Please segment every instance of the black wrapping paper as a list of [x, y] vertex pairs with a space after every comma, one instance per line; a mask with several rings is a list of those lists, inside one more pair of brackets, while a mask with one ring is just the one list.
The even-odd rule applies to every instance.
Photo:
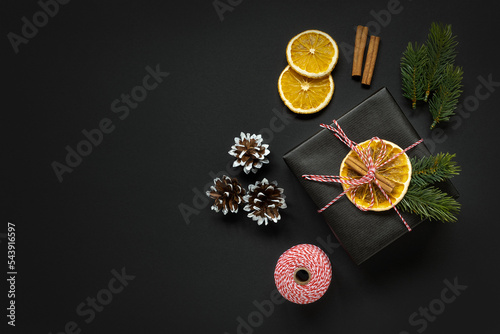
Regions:
[[[397, 239], [408, 231], [394, 209], [382, 212], [362, 211], [358, 209], [344, 196], [322, 213], [328, 224], [337, 238], [356, 264], [360, 264]], [[375, 136], [395, 143], [404, 149], [421, 138], [403, 113], [390, 93], [386, 88], [382, 88], [369, 97], [337, 120], [339, 124], [349, 138], [358, 143], [369, 139]], [[329, 130], [323, 129], [284, 155], [284, 160], [317, 206], [321, 208], [342, 192], [342, 186], [337, 183], [323, 183], [306, 180], [302, 178], [302, 174], [318, 174], [339, 175], [340, 166], [341, 162], [350, 149], [344, 144]], [[410, 157], [415, 156], [422, 157], [430, 154], [424, 142], [407, 152]], [[423, 221], [418, 215], [401, 213], [412, 229]], [[458, 197], [458, 192], [450, 181], [440, 184], [441, 189], [454, 197]]]

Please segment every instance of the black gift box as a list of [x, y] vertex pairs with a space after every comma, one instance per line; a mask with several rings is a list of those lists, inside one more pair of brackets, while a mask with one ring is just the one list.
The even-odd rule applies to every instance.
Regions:
[[[345, 196], [321, 213], [337, 238], [356, 264], [360, 264], [397, 239], [408, 231], [404, 224], [394, 209], [382, 212], [362, 211], [356, 208]], [[345, 114], [337, 120], [342, 129], [351, 140], [360, 143], [375, 136], [395, 143], [401, 147], [406, 148], [421, 138], [401, 110], [392, 96], [386, 88], [382, 88]], [[342, 186], [337, 183], [323, 183], [306, 180], [301, 175], [313, 174], [339, 175], [340, 164], [350, 149], [336, 137], [334, 133], [326, 129], [323, 129], [284, 155], [284, 160], [317, 206], [321, 208], [342, 192]], [[407, 152], [410, 157], [415, 156], [421, 157], [431, 155], [424, 142]], [[404, 218], [412, 229], [422, 222], [419, 216], [402, 212]], [[441, 189], [454, 197], [458, 197], [458, 192], [451, 182], [447, 181], [439, 185]]]

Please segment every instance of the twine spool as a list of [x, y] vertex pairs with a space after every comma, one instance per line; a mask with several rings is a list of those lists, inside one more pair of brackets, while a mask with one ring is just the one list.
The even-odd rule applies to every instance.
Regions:
[[322, 297], [330, 285], [332, 274], [331, 264], [326, 254], [318, 246], [307, 244], [301, 244], [293, 247], [282, 254], [278, 260], [274, 274], [275, 282], [279, 292], [285, 298], [293, 303], [302, 304], [306, 304], [314, 302]]

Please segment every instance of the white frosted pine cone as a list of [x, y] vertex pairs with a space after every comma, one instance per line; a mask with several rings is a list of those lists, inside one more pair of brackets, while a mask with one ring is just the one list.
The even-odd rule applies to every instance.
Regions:
[[206, 194], [209, 197], [215, 200], [213, 205], [212, 205], [211, 209], [217, 212], [221, 211], [225, 216], [229, 211], [233, 213], [238, 212], [238, 205], [241, 203], [246, 192], [244, 188], [242, 188], [240, 184], [236, 178], [231, 179], [231, 178], [225, 175], [221, 177], [223, 179], [218, 178], [214, 179], [214, 184]]
[[240, 137], [235, 137], [235, 144], [233, 145], [228, 153], [236, 158], [233, 164], [233, 167], [242, 166], [245, 173], [247, 174], [251, 171], [255, 174], [263, 164], [269, 163], [269, 160], [265, 157], [270, 153], [268, 144], [262, 144], [263, 139], [261, 135], [250, 134], [241, 132]]
[[269, 182], [265, 177], [262, 181], [258, 181], [254, 184], [249, 185], [247, 194], [242, 198], [247, 203], [244, 208], [245, 211], [249, 212], [247, 216], [258, 223], [258, 225], [266, 224], [270, 221], [276, 222], [282, 218], [279, 213], [279, 209], [285, 209], [287, 206], [285, 202], [285, 195], [283, 194], [284, 190], [278, 187], [277, 181]]

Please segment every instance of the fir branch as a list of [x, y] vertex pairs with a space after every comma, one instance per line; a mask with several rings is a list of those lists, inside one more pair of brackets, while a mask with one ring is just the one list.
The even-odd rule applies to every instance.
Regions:
[[427, 102], [430, 92], [436, 90], [443, 75], [447, 64], [451, 64], [455, 61], [456, 52], [455, 48], [457, 44], [456, 37], [452, 35], [451, 25], [445, 25], [432, 22], [426, 43], [427, 48], [428, 62], [426, 82], [426, 91], [424, 101]]
[[429, 110], [433, 119], [430, 129], [432, 129], [440, 122], [449, 120], [451, 116], [453, 116], [458, 103], [458, 100], [462, 92], [462, 85], [463, 71], [461, 67], [455, 67], [451, 64], [448, 64], [445, 69], [442, 79], [437, 90], [433, 95], [429, 103]]
[[425, 78], [425, 72], [427, 60], [427, 49], [425, 45], [418, 46], [418, 43], [413, 44], [409, 42], [407, 48], [404, 52], [400, 64], [402, 83], [403, 96], [411, 100], [412, 102], [412, 108], [415, 109], [417, 100], [423, 100], [426, 91]]
[[411, 184], [418, 187], [422, 187], [451, 178], [456, 175], [458, 175], [461, 170], [460, 166], [458, 166], [454, 160], [455, 154], [444, 153], [440, 153], [434, 156], [429, 156], [419, 159], [416, 157], [411, 158], [412, 171]]
[[417, 214], [423, 219], [436, 220], [444, 222], [454, 222], [458, 220], [456, 216], [460, 211], [461, 204], [446, 193], [433, 186], [423, 187], [419, 187], [411, 184], [403, 199], [397, 204], [397, 208], [402, 211]]

